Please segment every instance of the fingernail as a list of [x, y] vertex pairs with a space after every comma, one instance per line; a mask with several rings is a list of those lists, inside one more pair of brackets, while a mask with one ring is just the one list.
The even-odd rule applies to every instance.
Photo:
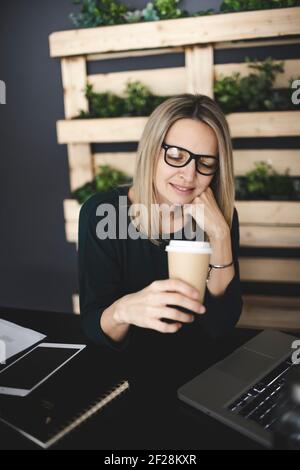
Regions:
[[205, 313], [206, 311], [206, 309], [203, 305], [200, 310], [200, 313]]

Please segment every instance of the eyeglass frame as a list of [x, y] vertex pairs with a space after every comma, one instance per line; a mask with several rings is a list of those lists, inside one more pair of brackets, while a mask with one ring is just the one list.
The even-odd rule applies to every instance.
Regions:
[[[219, 158], [211, 155], [199, 154], [195, 154], [186, 149], [182, 147], [166, 144], [164, 141], [161, 146], [164, 150], [164, 162], [170, 166], [177, 168], [181, 168], [189, 164], [191, 160], [195, 160], [196, 164], [196, 171], [200, 174], [207, 176], [213, 175], [218, 171], [219, 167]], [[170, 148], [175, 148], [186, 151], [189, 155], [187, 162], [182, 165], [173, 165], [168, 162], [166, 157], [167, 155], [167, 150]], [[202, 157], [208, 157], [218, 161], [216, 170], [212, 173], [204, 173], [200, 172], [197, 168], [197, 160], [201, 158]]]

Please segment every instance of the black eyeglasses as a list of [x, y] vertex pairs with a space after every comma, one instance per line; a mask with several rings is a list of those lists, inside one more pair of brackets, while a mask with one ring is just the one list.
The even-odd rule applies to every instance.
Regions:
[[163, 143], [162, 147], [164, 150], [164, 161], [169, 165], [173, 167], [183, 167], [187, 165], [191, 160], [195, 160], [196, 166], [196, 171], [201, 174], [208, 176], [214, 174], [218, 170], [219, 162], [218, 157], [213, 156], [209, 155], [198, 155], [191, 152], [183, 148], [177, 146], [173, 146]]

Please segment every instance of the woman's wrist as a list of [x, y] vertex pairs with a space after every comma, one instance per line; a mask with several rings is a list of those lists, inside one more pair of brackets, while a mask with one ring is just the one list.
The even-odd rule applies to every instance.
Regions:
[[129, 323], [125, 318], [125, 309], [123, 308], [123, 304], [122, 299], [120, 299], [115, 302], [113, 312], [112, 317], [114, 321], [117, 326], [128, 325]]
[[126, 322], [122, 320], [122, 313], [120, 318], [121, 309], [117, 308], [118, 301], [104, 310], [100, 318], [100, 326], [103, 332], [107, 335], [114, 341], [118, 342], [122, 340], [128, 332], [129, 326]]
[[217, 229], [210, 235], [209, 236], [210, 243], [212, 244], [220, 242], [225, 242], [223, 241], [229, 238], [229, 240], [231, 236], [229, 227], [227, 225], [223, 227], [220, 227]]

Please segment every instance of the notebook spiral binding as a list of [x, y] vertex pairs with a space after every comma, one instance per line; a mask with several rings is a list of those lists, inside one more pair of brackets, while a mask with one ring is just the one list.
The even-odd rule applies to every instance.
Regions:
[[94, 403], [91, 407], [82, 412], [73, 419], [70, 423], [66, 425], [51, 438], [45, 443], [47, 448], [53, 445], [87, 420], [103, 408], [109, 403], [113, 400], [118, 397], [128, 389], [129, 389], [129, 383], [127, 380], [123, 380], [115, 387], [110, 390], [105, 394], [100, 396]]

